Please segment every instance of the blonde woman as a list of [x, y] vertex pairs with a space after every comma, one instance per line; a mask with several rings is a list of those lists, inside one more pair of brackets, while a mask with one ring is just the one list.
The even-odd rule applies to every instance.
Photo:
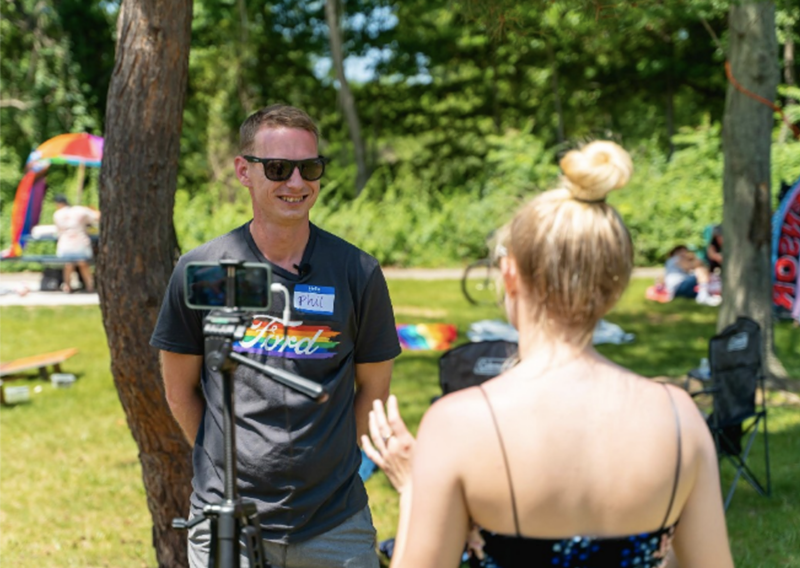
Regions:
[[632, 242], [617, 212], [604, 200], [609, 191], [625, 186], [633, 170], [629, 155], [615, 143], [598, 141], [567, 154], [560, 163], [564, 176], [559, 188], [541, 194], [524, 206], [511, 221], [506, 244], [508, 255], [501, 261], [507, 315], [519, 332], [519, 364], [487, 383], [443, 397], [425, 414], [415, 443], [398, 414], [396, 399], [390, 397], [387, 415], [377, 400], [370, 418], [371, 440], [361, 437], [367, 454], [384, 470], [400, 493], [400, 521], [392, 567], [430, 568], [457, 567], [468, 536], [477, 550], [471, 562], [476, 566], [507, 568], [521, 566], [662, 568], [673, 548], [682, 568], [727, 568], [733, 566], [727, 537], [714, 444], [703, 419], [689, 396], [680, 389], [646, 379], [603, 358], [590, 345], [596, 322], [612, 308], [627, 286], [632, 268]]

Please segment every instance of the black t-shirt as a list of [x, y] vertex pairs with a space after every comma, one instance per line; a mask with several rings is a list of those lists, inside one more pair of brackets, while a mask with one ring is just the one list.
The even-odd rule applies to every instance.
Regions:
[[707, 248], [707, 252], [706, 255], [708, 259], [709, 269], [712, 272], [717, 269], [721, 270], [722, 266], [718, 261], [712, 260], [708, 254], [708, 252], [713, 252], [718, 254], [722, 254], [722, 245], [717, 237], [713, 237]]
[[[243, 340], [234, 345], [234, 350], [262, 363], [281, 368], [326, 385], [331, 398], [321, 405], [249, 368], [240, 365], [234, 375], [238, 485], [242, 497], [257, 502], [265, 538], [286, 542], [304, 541], [332, 529], [367, 505], [367, 494], [357, 473], [361, 458], [357, 443], [353, 405], [355, 364], [381, 362], [395, 358], [400, 352], [388, 290], [377, 260], [343, 240], [312, 225], [302, 263], [309, 269], [300, 277], [272, 264], [274, 281], [287, 286], [292, 300], [292, 316], [286, 340], [281, 320], [285, 296], [275, 294], [268, 314], [256, 314]], [[183, 255], [174, 270], [151, 341], [152, 346], [169, 352], [203, 355], [202, 321], [207, 312], [187, 308], [183, 298], [184, 265], [193, 261], [216, 261], [225, 258], [268, 263], [252, 239], [248, 223]], [[220, 500], [224, 492], [224, 461], [221, 377], [203, 365], [201, 380], [206, 406], [193, 451], [194, 470], [192, 503], [196, 508]]]

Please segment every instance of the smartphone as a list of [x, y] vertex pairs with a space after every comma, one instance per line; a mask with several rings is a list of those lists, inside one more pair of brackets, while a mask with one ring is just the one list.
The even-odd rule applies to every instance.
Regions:
[[[189, 308], [207, 310], [227, 307], [228, 291], [227, 267], [218, 263], [206, 262], [190, 262], [185, 267], [185, 302]], [[271, 303], [271, 267], [266, 264], [245, 262], [235, 266], [235, 287], [234, 306], [239, 309], [254, 310], [267, 310]]]

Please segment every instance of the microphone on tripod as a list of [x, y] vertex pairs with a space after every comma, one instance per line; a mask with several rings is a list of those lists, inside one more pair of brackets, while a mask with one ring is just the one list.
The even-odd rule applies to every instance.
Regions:
[[302, 262], [301, 264], [293, 264], [293, 266], [298, 272], [298, 274], [301, 278], [306, 276], [311, 272], [311, 267], [310, 263], [306, 262]]

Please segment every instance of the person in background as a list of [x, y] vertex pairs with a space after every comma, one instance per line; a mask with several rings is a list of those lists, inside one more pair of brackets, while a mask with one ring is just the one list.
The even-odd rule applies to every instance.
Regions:
[[76, 265], [87, 292], [94, 292], [94, 282], [89, 262], [93, 257], [92, 245], [88, 232], [88, 228], [100, 222], [100, 212], [85, 206], [71, 206], [67, 198], [63, 194], [59, 194], [54, 197], [56, 208], [53, 217], [58, 236], [56, 256], [63, 259], [75, 259], [64, 264], [62, 290], [68, 293], [72, 292], [71, 281]]
[[713, 229], [711, 239], [706, 249], [706, 256], [708, 260], [708, 268], [710, 273], [721, 272], [723, 261], [723, 239], [722, 228], [720, 225], [716, 225]]
[[630, 282], [633, 260], [632, 238], [617, 212], [604, 200], [609, 191], [623, 187], [633, 171], [629, 154], [612, 142], [594, 142], [568, 153], [560, 162], [564, 178], [559, 188], [541, 194], [522, 207], [511, 222], [506, 255], [501, 261], [506, 313], [519, 332], [519, 363], [484, 384], [443, 396], [425, 414], [415, 441], [399, 416], [397, 399], [390, 395], [386, 412], [381, 401], [375, 401], [370, 418], [370, 437], [361, 439], [366, 452], [385, 472], [400, 494], [400, 517], [392, 568], [457, 568], [469, 535], [473, 566], [504, 568], [536, 566], [663, 568], [673, 548], [683, 568], [732, 568], [714, 443], [701, 414], [685, 390], [640, 376], [607, 360], [594, 350], [590, 341], [596, 322], [614, 306]]
[[678, 245], [670, 251], [665, 266], [664, 286], [672, 298], [680, 297], [694, 299], [700, 304], [712, 306], [718, 306], [723, 301], [720, 295], [712, 295], [709, 291], [710, 274], [708, 269], [700, 259], [684, 245]]
[[[321, 405], [242, 365], [234, 373], [238, 470], [238, 484], [242, 498], [256, 503], [260, 517], [266, 558], [274, 566], [284, 568], [378, 568], [375, 535], [365, 487], [357, 473], [362, 461], [358, 435], [366, 433], [371, 401], [388, 397], [393, 360], [400, 350], [388, 288], [377, 259], [311, 223], [308, 215], [319, 194], [326, 161], [318, 152], [318, 130], [312, 119], [302, 110], [286, 105], [271, 105], [250, 115], [240, 127], [240, 153], [233, 162], [238, 180], [250, 193], [254, 218], [247, 223], [183, 255], [174, 270], [151, 341], [160, 351], [166, 398], [174, 416], [193, 448], [194, 472], [190, 516], [222, 498], [224, 470], [223, 403], [220, 375], [204, 362], [203, 313], [188, 308], [184, 302], [184, 267], [192, 261], [216, 262], [225, 258], [270, 264], [274, 281], [283, 284], [291, 293], [292, 320], [283, 328], [283, 296], [276, 296], [268, 313], [255, 315], [244, 339], [232, 346], [235, 351], [325, 385], [330, 399]], [[208, 564], [211, 534], [208, 520], [189, 530], [190, 567], [205, 568]]]

